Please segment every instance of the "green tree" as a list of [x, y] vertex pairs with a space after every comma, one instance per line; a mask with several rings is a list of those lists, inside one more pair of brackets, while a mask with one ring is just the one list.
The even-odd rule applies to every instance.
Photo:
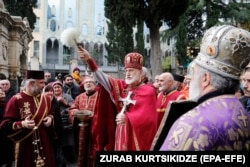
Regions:
[[142, 21], [138, 21], [137, 24], [137, 31], [135, 35], [136, 43], [136, 51], [141, 54], [144, 55], [146, 54], [143, 52], [145, 52], [144, 37], [144, 32], [143, 34], [144, 30], [144, 22]]
[[197, 2], [197, 0], [190, 0], [187, 9], [184, 13], [180, 18], [180, 21], [178, 25], [173, 29], [169, 29], [163, 32], [162, 35], [162, 40], [165, 41], [170, 39], [168, 38], [176, 38], [176, 45], [175, 43], [177, 60], [179, 64], [180, 65], [184, 67], [187, 65], [187, 62], [190, 62], [190, 58], [187, 54], [187, 48], [190, 47], [195, 47], [199, 46], [200, 38], [202, 37], [204, 30], [203, 24], [204, 22], [202, 19], [202, 14], [204, 5], [200, 3]]
[[199, 9], [203, 9], [202, 13], [201, 14], [205, 16], [206, 16], [205, 23], [205, 28], [207, 29], [217, 24], [230, 24], [237, 25], [238, 23], [242, 23], [249, 22], [250, 18], [250, 11], [249, 13], [250, 7], [250, 3], [244, 0], [230, 0], [226, 1], [222, 0], [191, 0], [195, 3], [198, 4]]
[[197, 4], [195, 0], [191, 0], [190, 2], [189, 0], [189, 4], [188, 8], [183, 16], [181, 21], [180, 24], [181, 25], [179, 31], [180, 33], [177, 34], [177, 41], [176, 45], [178, 57], [177, 55], [178, 62], [185, 67], [187, 67], [188, 63], [197, 55], [192, 55], [191, 57], [187, 55], [187, 48], [195, 48], [199, 47], [201, 38], [202, 38], [204, 31], [204, 25], [203, 27], [204, 22], [202, 19], [202, 8], [201, 4]]
[[[249, 3], [242, 3], [245, 1], [241, 0], [240, 2], [237, 0], [231, 0], [226, 3], [222, 0], [190, 0], [187, 9], [184, 14], [180, 17], [180, 21], [178, 25], [174, 29], [166, 30], [163, 34], [162, 38], [164, 42], [165, 41], [170, 38], [176, 38], [176, 42], [177, 58], [180, 65], [186, 65], [186, 62], [190, 62], [190, 58], [187, 54], [187, 47], [193, 49], [194, 53], [198, 52], [197, 48], [199, 48], [200, 42], [205, 30], [215, 25], [220, 24], [228, 24], [239, 25], [245, 28], [250, 28], [248, 25], [250, 18], [250, 12]], [[194, 57], [198, 54], [194, 55]]]
[[232, 23], [236, 25], [240, 24], [246, 24], [250, 22], [250, 3], [245, 1], [246, 0], [231, 0], [224, 8], [223, 15], [221, 17], [225, 19], [226, 21], [230, 21]]
[[6, 8], [11, 15], [16, 16], [21, 16], [22, 18], [27, 17], [27, 18], [29, 22], [31, 30], [32, 29], [34, 29], [34, 25], [36, 21], [36, 16], [33, 11], [33, 8], [36, 7], [37, 1], [38, 0], [3, 0]]
[[151, 50], [150, 54], [152, 73], [153, 76], [162, 72], [161, 61], [161, 55], [162, 55], [160, 47], [160, 34], [159, 30], [162, 25], [162, 22], [165, 22], [170, 28], [174, 28], [178, 24], [179, 20], [179, 16], [185, 11], [189, 0], [105, 0], [105, 16], [114, 22], [114, 24], [119, 25], [123, 27], [134, 27], [138, 20], [143, 20], [146, 24], [149, 29], [150, 34], [150, 38]]
[[132, 27], [130, 28], [125, 28], [117, 26], [110, 21], [107, 22], [108, 26], [108, 30], [109, 30], [106, 37], [107, 37], [108, 43], [105, 44], [106, 49], [108, 53], [108, 56], [106, 56], [107, 59], [109, 64], [114, 64], [119, 63], [120, 66], [123, 66], [123, 60], [126, 54], [127, 53], [134, 49], [133, 36], [133, 32]]
[[162, 61], [162, 63], [163, 71], [167, 71], [171, 72], [171, 56], [165, 56], [167, 57], [163, 60], [165, 61]]

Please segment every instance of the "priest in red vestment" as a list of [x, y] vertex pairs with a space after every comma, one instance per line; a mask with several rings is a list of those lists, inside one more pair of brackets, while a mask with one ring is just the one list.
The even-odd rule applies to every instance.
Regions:
[[157, 116], [155, 111], [156, 105], [156, 93], [153, 87], [149, 85], [142, 82], [142, 74], [143, 58], [141, 54], [134, 52], [126, 54], [124, 61], [125, 65], [125, 80], [115, 79], [107, 75], [100, 70], [95, 62], [87, 51], [80, 47], [79, 48], [79, 55], [82, 60], [86, 61], [96, 80], [108, 91], [113, 102], [116, 106], [118, 113], [116, 117], [116, 124], [117, 122], [116, 131], [115, 146], [115, 150], [124, 151], [132, 151], [149, 150], [153, 139], [157, 129]]
[[157, 116], [158, 114], [157, 121], [158, 128], [159, 126], [165, 113], [167, 107], [170, 101], [186, 100], [185, 96], [179, 91], [176, 88], [176, 84], [174, 78], [174, 77], [171, 73], [167, 72], [163, 73], [159, 76], [159, 90], [160, 92], [157, 97], [156, 108]]
[[79, 143], [78, 166], [86, 166], [93, 167], [94, 165], [96, 155], [96, 151], [113, 151], [115, 143], [115, 129], [116, 125], [115, 121], [116, 111], [115, 105], [112, 102], [107, 91], [101, 86], [97, 86], [93, 78], [94, 77], [86, 76], [83, 83], [85, 92], [77, 96], [73, 104], [70, 108], [69, 112], [72, 123], [77, 121], [73, 121], [74, 117], [75, 113], [83, 112], [84, 110], [90, 112], [90, 114], [87, 119], [84, 123], [85, 124], [84, 129], [79, 129], [84, 131], [84, 134], [79, 133]]
[[49, 96], [42, 95], [41, 93], [45, 84], [43, 71], [31, 71], [30, 69], [27, 73], [25, 84], [25, 90], [13, 96], [9, 101], [6, 106], [5, 111], [1, 125], [1, 129], [15, 142], [15, 167], [40, 167], [44, 166], [49, 167], [56, 167], [55, 156], [51, 140], [51, 126], [53, 122], [53, 114], [51, 111], [51, 100]]

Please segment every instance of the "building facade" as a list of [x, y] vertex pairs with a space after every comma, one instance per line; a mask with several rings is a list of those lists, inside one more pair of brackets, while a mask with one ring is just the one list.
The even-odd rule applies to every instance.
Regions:
[[4, 4], [2, 0], [0, 0], [0, 73], [4, 74], [11, 82], [11, 83], [14, 88], [18, 88], [18, 86], [22, 79], [25, 75], [27, 68], [27, 60], [29, 47], [28, 45], [32, 39], [32, 31], [26, 18], [23, 19], [19, 16], [11, 16], [5, 8]]
[[46, 71], [50, 71], [53, 76], [57, 76], [59, 73], [63, 74], [71, 73], [72, 69], [76, 66], [80, 67], [82, 73], [85, 72], [86, 67], [78, 57], [76, 50], [76, 47], [68, 47], [63, 44], [60, 39], [63, 32], [69, 28], [77, 28], [81, 32], [80, 36], [82, 45], [87, 49], [97, 62], [104, 72], [117, 74], [117, 67], [108, 67], [105, 57], [107, 54], [104, 45], [107, 40], [105, 36], [106, 34], [106, 21], [104, 15], [104, 0], [95, 0], [91, 1], [87, 0], [38, 0], [37, 8], [34, 9], [37, 19], [33, 33], [34, 40], [30, 43], [29, 58], [29, 69], [41, 69]]
[[[83, 74], [86, 68], [86, 67], [78, 58], [76, 51], [76, 47], [71, 47], [71, 48], [64, 46], [60, 39], [62, 33], [69, 28], [78, 28], [81, 32], [80, 36], [82, 45], [87, 49], [97, 62], [104, 72], [116, 77], [122, 77], [121, 67], [117, 66], [109, 66], [105, 57], [107, 56], [107, 52], [105, 48], [107, 28], [106, 19], [104, 15], [104, 0], [38, 0], [38, 4], [34, 11], [37, 17], [37, 21], [33, 33], [34, 40], [30, 43], [30, 49], [28, 53], [29, 57], [29, 69], [40, 69], [51, 72], [52, 76], [56, 76], [60, 73], [63, 74], [70, 73], [75, 66], [79, 66]], [[174, 46], [175, 40], [171, 40], [170, 42], [161, 44], [162, 52], [162, 59], [164, 60], [166, 56], [171, 56], [171, 63], [172, 67], [175, 67], [175, 51]], [[150, 68], [150, 64], [149, 60], [150, 54], [150, 45], [149, 32], [145, 26], [144, 30], [145, 50], [145, 55], [146, 60], [145, 65]], [[160, 30], [164, 30], [167, 27], [163, 26]]]

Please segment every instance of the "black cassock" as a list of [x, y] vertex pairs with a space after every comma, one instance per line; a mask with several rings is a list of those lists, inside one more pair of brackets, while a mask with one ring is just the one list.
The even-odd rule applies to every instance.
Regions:
[[152, 143], [151, 148], [152, 151], [159, 151], [164, 141], [167, 136], [170, 129], [174, 122], [182, 115], [188, 111], [192, 109], [197, 106], [197, 103], [193, 101], [188, 100], [185, 100], [181, 101], [170, 101], [166, 109], [165, 113], [163, 117], [160, 125]]

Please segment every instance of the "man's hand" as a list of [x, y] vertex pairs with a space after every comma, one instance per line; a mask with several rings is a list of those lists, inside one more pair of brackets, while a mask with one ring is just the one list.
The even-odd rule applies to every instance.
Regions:
[[91, 58], [91, 57], [88, 51], [83, 48], [80, 46], [78, 46], [78, 52], [79, 56], [81, 59], [82, 60], [86, 62]]
[[60, 96], [58, 98], [57, 96], [57, 101], [62, 103], [67, 106], [70, 104], [68, 102], [64, 97]]
[[64, 97], [60, 96], [55, 98], [58, 100], [56, 101], [60, 102], [63, 102], [64, 101]]
[[116, 119], [116, 123], [119, 124], [125, 124], [125, 118], [126, 120], [125, 115], [124, 113], [119, 113], [118, 115], [117, 113]]
[[22, 121], [22, 126], [23, 128], [32, 129], [35, 127], [35, 123], [34, 120], [32, 120], [30, 119], [31, 115], [27, 117], [26, 117], [24, 121]]
[[46, 116], [43, 120], [43, 125], [44, 123], [45, 127], [49, 127], [52, 123], [52, 117], [48, 116]]

